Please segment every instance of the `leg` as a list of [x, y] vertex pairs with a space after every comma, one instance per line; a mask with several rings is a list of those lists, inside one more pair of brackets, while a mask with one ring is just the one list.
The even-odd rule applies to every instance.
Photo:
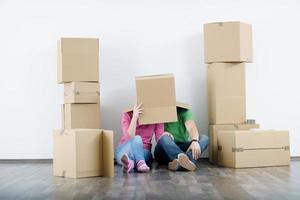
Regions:
[[162, 142], [158, 142], [156, 145], [154, 152], [154, 156], [156, 161], [157, 161], [159, 165], [168, 165], [168, 164], [171, 160], [169, 159], [167, 154], [163, 148]]
[[155, 150], [155, 156], [158, 161], [166, 162], [167, 160], [168, 164], [168, 168], [175, 171], [175, 170], [179, 169], [180, 166], [188, 170], [194, 170], [196, 167], [189, 159], [187, 155], [176, 145], [172, 138], [171, 138], [167, 135], [163, 135], [159, 140], [157, 143], [157, 146]]
[[[135, 161], [137, 169], [140, 172], [146, 172], [150, 171], [150, 169], [147, 165], [145, 159], [145, 154], [144, 152], [145, 150], [143, 146], [142, 138], [138, 135], [137, 135], [133, 137], [131, 145], [132, 151], [135, 158]], [[146, 159], [150, 159], [149, 156], [150, 155], [146, 155], [149, 157]]]
[[131, 140], [132, 141], [131, 144], [132, 155], [133, 153], [135, 163], [136, 163], [141, 160], [145, 160], [144, 155], [144, 151], [142, 139], [139, 135], [135, 135]]
[[[207, 136], [205, 135], [200, 135], [198, 142], [200, 147], [201, 153], [201, 154], [207, 149], [209, 142], [209, 140]], [[191, 143], [191, 141], [189, 142], [177, 143], [177, 144], [180, 148], [182, 151], [186, 152], [189, 147]], [[194, 163], [196, 163], [196, 159], [195, 161], [192, 156], [192, 152], [190, 151], [188, 152], [187, 153], [187, 154], [190, 160]]]
[[134, 158], [131, 147], [131, 140], [130, 140], [125, 143], [120, 145], [116, 148], [115, 155], [115, 159], [116, 157], [117, 162], [119, 165], [123, 165], [122, 160], [121, 160], [123, 155], [126, 154], [128, 155], [129, 159], [134, 160]]
[[150, 150], [144, 149], [144, 156], [146, 164], [151, 168], [152, 162], [153, 162], [153, 158], [152, 154]]
[[198, 143], [199, 143], [201, 150], [201, 154], [206, 150], [209, 144], [209, 140], [207, 135], [202, 135], [204, 134], [200, 135]]
[[167, 161], [169, 162], [177, 158], [177, 155], [184, 152], [175, 144], [175, 143], [172, 138], [171, 138], [167, 135], [163, 135], [158, 141], [155, 150], [155, 158], [160, 161], [161, 160]]
[[117, 147], [116, 151], [115, 156], [117, 160], [117, 163], [123, 166], [123, 171], [128, 173], [129, 172], [133, 170], [134, 166], [134, 158], [131, 147], [131, 142], [132, 142], [131, 140]]

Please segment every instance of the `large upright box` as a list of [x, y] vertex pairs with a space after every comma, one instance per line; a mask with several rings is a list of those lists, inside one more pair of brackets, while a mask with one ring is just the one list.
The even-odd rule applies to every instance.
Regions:
[[100, 93], [99, 88], [99, 83], [97, 82], [70, 82], [64, 84], [64, 103], [99, 103], [99, 97]]
[[218, 165], [229, 167], [238, 168], [257, 167], [276, 166], [280, 166], [289, 165], [290, 160], [289, 141], [289, 135], [288, 131], [262, 130], [248, 130], [244, 131], [238, 130], [232, 131], [218, 131]]
[[143, 113], [139, 119], [139, 124], [150, 124], [159, 123], [172, 122], [177, 121], [176, 101], [175, 86], [175, 77], [171, 74], [164, 74], [162, 75], [144, 76], [136, 77], [136, 88], [137, 100], [138, 104], [142, 103], [144, 108]]
[[255, 129], [259, 128], [259, 124], [250, 124], [244, 123], [246, 124], [236, 124], [218, 125], [209, 125], [209, 161], [214, 164], [216, 164], [218, 160], [218, 148], [217, 135], [219, 131], [226, 130], [246, 130]]
[[100, 120], [100, 108], [99, 104], [63, 104], [62, 107], [62, 128], [65, 129], [78, 129], [76, 128], [83, 129], [98, 129], [101, 127]]
[[253, 62], [252, 47], [252, 25], [240, 22], [217, 22], [213, 23], [204, 24], [204, 57], [206, 63], [225, 62]]
[[90, 38], [61, 38], [58, 42], [58, 83], [62, 83], [76, 81], [92, 81], [99, 82], [99, 43], [98, 39]]
[[54, 176], [60, 176], [70, 178], [92, 177], [95, 176], [113, 176], [113, 133], [112, 131], [97, 129], [70, 129], [68, 130], [55, 130], [53, 134], [53, 172]]
[[208, 65], [207, 77], [208, 85], [208, 104], [209, 120], [209, 124], [238, 124], [246, 122], [246, 111], [245, 76], [245, 63], [213, 63]]

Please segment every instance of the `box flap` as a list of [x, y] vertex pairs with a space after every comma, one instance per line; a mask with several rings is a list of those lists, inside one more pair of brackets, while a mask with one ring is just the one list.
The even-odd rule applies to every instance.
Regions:
[[145, 108], [142, 115], [140, 116], [139, 120], [139, 124], [143, 125], [146, 124], [166, 123], [169, 122], [176, 122], [177, 120], [177, 111], [176, 107], [172, 107], [171, 105], [171, 107], [167, 107], [149, 108]]
[[191, 109], [191, 105], [179, 102], [176, 102], [176, 107], [187, 109]]

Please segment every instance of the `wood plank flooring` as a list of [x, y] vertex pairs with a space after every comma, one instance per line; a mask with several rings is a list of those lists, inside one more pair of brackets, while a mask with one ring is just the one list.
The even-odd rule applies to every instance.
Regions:
[[274, 200], [278, 199], [282, 200], [287, 199], [300, 199], [300, 161], [292, 161], [290, 167], [276, 167], [262, 168], [236, 169], [222, 168], [211, 165], [204, 159], [198, 166], [197, 172], [170, 172], [165, 168], [159, 167], [154, 163], [151, 173], [145, 174], [132, 173], [127, 175], [122, 173], [121, 167], [115, 166], [116, 178], [105, 178], [101, 177], [78, 179], [67, 179], [52, 176], [52, 163], [9, 163], [11, 162], [0, 163], [0, 199], [6, 200], [13, 199], [119, 199], [157, 199], [161, 200], [166, 199], [227, 199], [270, 199]]

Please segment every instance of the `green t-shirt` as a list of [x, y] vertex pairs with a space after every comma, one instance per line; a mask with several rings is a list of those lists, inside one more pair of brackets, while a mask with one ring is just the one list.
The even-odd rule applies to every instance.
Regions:
[[189, 120], [193, 120], [193, 116], [191, 110], [182, 108], [177, 108], [177, 112], [178, 120], [177, 122], [173, 122], [165, 123], [165, 125], [164, 127], [166, 132], [167, 132], [171, 133], [174, 137], [175, 142], [185, 142], [189, 141], [189, 134], [186, 128], [185, 123], [185, 122]]

